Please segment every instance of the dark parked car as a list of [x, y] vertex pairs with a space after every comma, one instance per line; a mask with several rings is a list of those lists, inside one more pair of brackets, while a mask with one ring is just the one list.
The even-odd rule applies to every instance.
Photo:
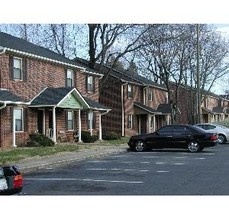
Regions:
[[208, 132], [198, 127], [190, 125], [168, 125], [159, 129], [153, 133], [132, 136], [129, 140], [128, 144], [131, 149], [137, 151], [143, 151], [155, 148], [155, 149], [160, 148], [185, 148], [192, 152], [198, 152], [202, 151], [206, 147], [211, 147], [217, 145], [218, 141], [218, 137], [216, 132]]
[[216, 124], [206, 123], [202, 123], [200, 124], [196, 124], [196, 126], [203, 128], [203, 129], [208, 131], [209, 132], [217, 132], [218, 134], [218, 142], [219, 144], [223, 144], [229, 141], [229, 128], [222, 125]]
[[19, 170], [18, 167], [14, 166], [0, 166], [0, 195], [7, 195], [18, 194], [22, 191], [23, 185], [23, 179], [22, 175]]

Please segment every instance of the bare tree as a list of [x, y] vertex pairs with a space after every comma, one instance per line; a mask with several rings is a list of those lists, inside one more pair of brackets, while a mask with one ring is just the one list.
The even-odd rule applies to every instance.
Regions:
[[[95, 68], [100, 71], [102, 68], [105, 74], [101, 86], [105, 83], [108, 78], [110, 72], [115, 66], [118, 61], [125, 58], [131, 53], [139, 49], [144, 45], [139, 43], [141, 38], [146, 32], [148, 27], [147, 25], [137, 25], [131, 24], [133, 25], [123, 24], [88, 24], [89, 34], [89, 64], [91, 68]], [[113, 65], [109, 65], [109, 68], [103, 68], [104, 66], [108, 67], [108, 63]], [[112, 63], [110, 62], [112, 58]]]

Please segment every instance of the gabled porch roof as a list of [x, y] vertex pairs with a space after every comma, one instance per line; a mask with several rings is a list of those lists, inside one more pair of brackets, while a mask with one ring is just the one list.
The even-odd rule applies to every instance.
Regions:
[[106, 111], [109, 109], [97, 102], [87, 97], [81, 95], [81, 94], [76, 88], [70, 87], [60, 87], [58, 88], [47, 88], [45, 89], [32, 100], [31, 103], [30, 107], [56, 107], [70, 109], [89, 109], [102, 111]]

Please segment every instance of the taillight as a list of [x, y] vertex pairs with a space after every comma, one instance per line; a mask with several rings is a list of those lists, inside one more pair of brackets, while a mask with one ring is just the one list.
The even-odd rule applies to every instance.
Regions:
[[218, 140], [218, 135], [211, 135], [210, 140], [214, 140], [212, 141]]
[[14, 178], [14, 188], [19, 188], [23, 186], [23, 179], [22, 175], [16, 175]]

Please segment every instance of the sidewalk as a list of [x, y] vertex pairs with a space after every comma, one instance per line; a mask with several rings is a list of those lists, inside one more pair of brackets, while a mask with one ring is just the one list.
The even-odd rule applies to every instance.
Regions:
[[61, 166], [72, 163], [72, 162], [76, 161], [80, 161], [89, 158], [93, 158], [105, 156], [127, 151], [128, 147], [127, 144], [123, 144], [119, 145], [104, 145], [106, 146], [100, 145], [95, 145], [90, 147], [92, 148], [88, 149], [89, 148], [82, 149], [76, 152], [65, 152], [54, 155], [49, 156], [35, 157], [27, 159], [22, 160], [15, 164], [19, 167], [19, 168], [22, 173], [26, 173], [41, 169]]

